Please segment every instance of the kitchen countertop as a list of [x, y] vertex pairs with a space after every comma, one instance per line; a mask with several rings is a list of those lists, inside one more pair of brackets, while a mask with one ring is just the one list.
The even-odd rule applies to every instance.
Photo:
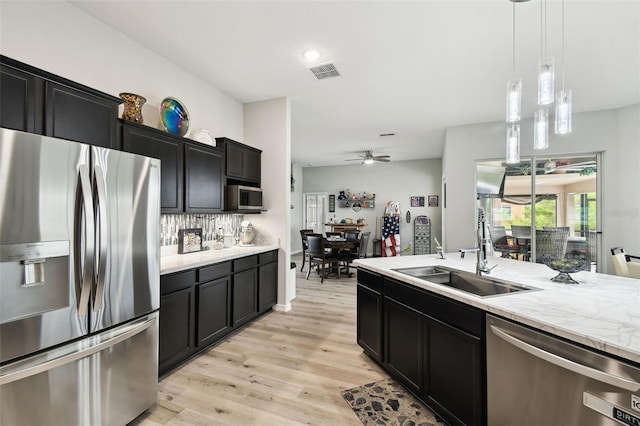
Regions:
[[185, 254], [168, 254], [161, 256], [160, 263], [160, 274], [162, 275], [225, 261], [279, 249], [278, 244], [265, 244], [246, 247], [240, 246], [218, 249], [212, 249], [204, 251]]
[[570, 274], [579, 284], [564, 284], [550, 281], [558, 273], [543, 265], [495, 257], [490, 258], [489, 266], [498, 265], [488, 277], [539, 288], [544, 291], [533, 291], [481, 298], [468, 293], [425, 281], [391, 270], [397, 268], [438, 265], [475, 273], [476, 253], [468, 253], [463, 260], [458, 253], [448, 253], [443, 261], [436, 255], [407, 256], [359, 259], [354, 261], [354, 265], [400, 280], [527, 325], [640, 364], [640, 280], [584, 271]]

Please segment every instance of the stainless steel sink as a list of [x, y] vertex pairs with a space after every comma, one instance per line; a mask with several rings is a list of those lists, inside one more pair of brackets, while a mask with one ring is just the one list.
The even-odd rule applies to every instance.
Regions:
[[534, 291], [541, 290], [534, 287], [512, 283], [484, 276], [479, 276], [471, 273], [460, 271], [438, 266], [431, 266], [427, 267], [416, 267], [392, 269], [395, 271], [433, 283], [443, 285], [481, 297], [489, 297], [503, 295], [515, 294], [521, 292]]

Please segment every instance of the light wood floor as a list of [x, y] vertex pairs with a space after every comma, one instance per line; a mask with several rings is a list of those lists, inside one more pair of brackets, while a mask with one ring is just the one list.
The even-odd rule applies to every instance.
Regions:
[[301, 258], [294, 258], [297, 264], [297, 297], [292, 302], [293, 309], [288, 313], [274, 312], [268, 313], [240, 332], [230, 337], [160, 380], [157, 404], [132, 423], [136, 425], [336, 425], [362, 425], [340, 395], [340, 391], [386, 378], [387, 374], [365, 355], [356, 343], [356, 278], [326, 279], [322, 285], [314, 271], [307, 282], [304, 273], [300, 273]]

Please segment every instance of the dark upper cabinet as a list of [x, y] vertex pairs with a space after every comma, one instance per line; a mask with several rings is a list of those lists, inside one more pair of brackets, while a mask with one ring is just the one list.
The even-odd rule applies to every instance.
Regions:
[[112, 149], [119, 149], [117, 130], [118, 106], [121, 102], [118, 98], [90, 93], [52, 82], [46, 82], [45, 115], [45, 126], [44, 131], [45, 135], [81, 142]]
[[122, 131], [122, 147], [124, 151], [160, 159], [161, 163], [161, 213], [183, 213], [183, 141], [161, 131], [125, 121], [121, 121]]
[[224, 204], [223, 190], [224, 184], [224, 153], [221, 149], [197, 143], [185, 142], [184, 147], [185, 201], [185, 211], [197, 213], [212, 213], [222, 211]]
[[122, 129], [122, 150], [155, 158], [161, 159], [161, 213], [214, 213], [222, 211], [224, 204], [224, 152], [222, 148], [218, 148], [185, 139], [147, 126], [120, 120], [120, 125]]
[[43, 88], [43, 81], [37, 78], [33, 75], [15, 68], [0, 64], [0, 126], [6, 128], [33, 133], [42, 133], [43, 110], [42, 103], [44, 98], [42, 94]]
[[71, 140], [114, 149], [120, 149], [117, 127], [118, 106], [123, 100], [3, 56], [0, 56], [1, 70], [0, 93], [1, 105], [0, 124], [4, 127]]
[[245, 145], [227, 138], [215, 138], [218, 144], [225, 147], [225, 171], [227, 179], [239, 183], [247, 183], [256, 186], [260, 186], [261, 178], [261, 150]]

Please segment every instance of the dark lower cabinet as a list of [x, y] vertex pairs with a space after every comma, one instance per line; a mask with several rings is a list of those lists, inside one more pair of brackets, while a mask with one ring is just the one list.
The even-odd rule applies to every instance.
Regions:
[[257, 273], [256, 269], [251, 269], [233, 274], [233, 302], [232, 306], [233, 318], [233, 325], [238, 326], [244, 324], [257, 315], [258, 311], [257, 306]]
[[277, 293], [278, 250], [217, 263], [161, 276], [159, 374], [162, 375], [196, 354], [247, 324], [261, 313], [268, 311], [276, 303]]
[[[357, 311], [358, 323], [358, 344], [392, 376], [423, 401], [439, 416], [451, 425], [486, 425], [486, 398], [484, 393], [486, 378], [484, 351], [484, 312], [478, 309], [409, 284], [362, 269], [358, 269]], [[378, 326], [380, 303], [383, 314]], [[382, 347], [382, 358], [376, 349]]]
[[197, 292], [196, 292], [198, 312], [197, 329], [197, 347], [204, 347], [218, 340], [222, 337], [230, 332], [232, 328], [229, 306], [231, 294], [231, 278], [227, 276], [213, 281], [197, 285]]
[[270, 310], [277, 302], [278, 273], [277, 252], [275, 250], [275, 260], [262, 265], [262, 260], [258, 270], [258, 281], [259, 285], [258, 290], [258, 308], [259, 312], [264, 312]]
[[441, 413], [447, 413], [445, 417], [450, 424], [469, 425], [480, 425], [483, 421], [482, 377], [483, 359], [482, 340], [478, 337], [474, 336], [442, 322], [430, 318], [428, 322], [428, 345], [427, 368], [425, 368], [424, 386], [424, 394], [429, 404], [433, 407], [437, 407]]
[[194, 319], [195, 307], [195, 291], [194, 287], [189, 287], [161, 296], [160, 305], [159, 328], [159, 371], [162, 373], [192, 355], [194, 348], [194, 335], [195, 323]]
[[388, 370], [411, 391], [415, 393], [420, 393], [422, 385], [424, 357], [423, 348], [423, 328], [426, 317], [421, 313], [385, 297], [384, 304], [384, 313], [385, 365]]
[[382, 321], [383, 323], [382, 276], [362, 269], [357, 270], [358, 283], [357, 288], [357, 342], [371, 358], [379, 362], [384, 362], [382, 347], [383, 337]]

